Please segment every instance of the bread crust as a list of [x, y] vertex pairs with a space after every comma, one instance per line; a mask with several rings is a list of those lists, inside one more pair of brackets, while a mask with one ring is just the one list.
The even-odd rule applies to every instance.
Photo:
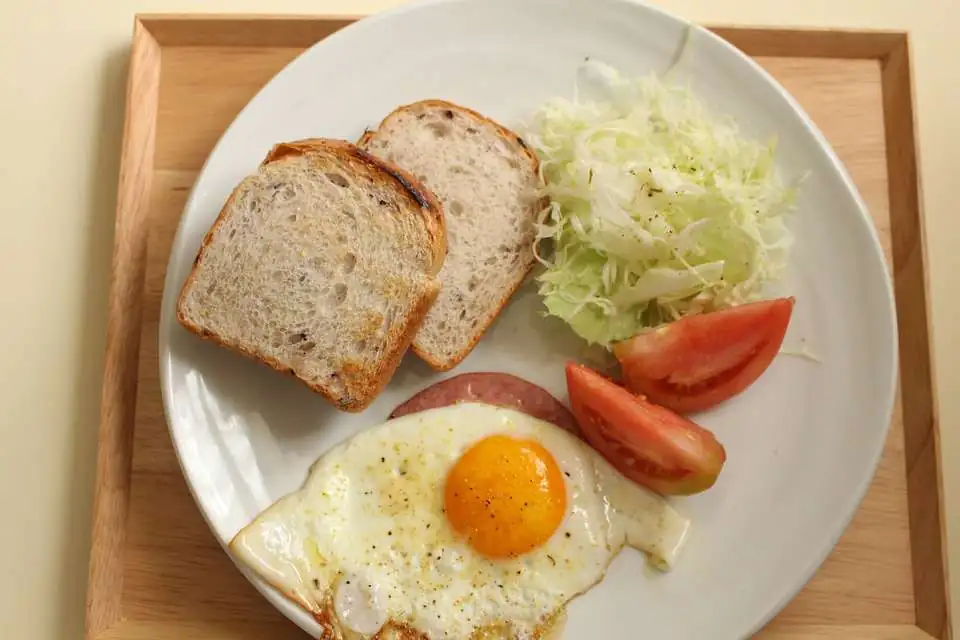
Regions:
[[375, 173], [395, 183], [421, 216], [430, 239], [430, 280], [404, 323], [391, 325], [386, 340], [387, 348], [372, 371], [357, 364], [344, 363], [342, 374], [346, 392], [341, 398], [327, 386], [302, 379], [292, 368], [249, 346], [228, 339], [193, 322], [184, 311], [185, 298], [194, 283], [205, 252], [222, 226], [243, 183], [238, 184], [228, 198], [213, 224], [204, 236], [190, 272], [182, 285], [177, 304], [176, 315], [179, 324], [199, 337], [269, 366], [275, 370], [292, 376], [342, 411], [354, 413], [363, 411], [372, 403], [389, 381], [412, 342], [422, 321], [439, 294], [441, 284], [437, 278], [447, 252], [445, 223], [442, 206], [438, 198], [417, 179], [402, 169], [371, 155], [347, 141], [319, 138], [313, 138], [276, 144], [267, 154], [260, 167], [317, 152], [332, 154], [363, 171]]
[[479, 122], [493, 126], [498, 132], [511, 146], [515, 144], [520, 147], [523, 153], [531, 164], [532, 171], [539, 172], [539, 161], [535, 153], [519, 135], [506, 127], [486, 116], [474, 110], [452, 102], [440, 99], [427, 99], [399, 106], [384, 118], [375, 130], [366, 130], [356, 144], [363, 149], [372, 139], [379, 129], [391, 119], [404, 113], [429, 108], [446, 109], [463, 114]]
[[[535, 153], [519, 135], [492, 119], [469, 108], [441, 99], [426, 99], [398, 107], [384, 118], [375, 130], [366, 130], [358, 141], [358, 146], [366, 149], [379, 131], [392, 120], [408, 112], [412, 113], [423, 109], [444, 109], [461, 114], [482, 124], [492, 126], [509, 145], [519, 149], [530, 165], [530, 171], [539, 176], [539, 161]], [[448, 358], [441, 357], [428, 351], [414, 340], [411, 346], [413, 352], [435, 370], [443, 372], [451, 370], [463, 361], [472, 351], [526, 279], [535, 264], [531, 249], [531, 257], [524, 269], [518, 272], [503, 292], [492, 311], [486, 315], [471, 336], [470, 342], [459, 352]], [[548, 205], [548, 198], [543, 198], [539, 201], [539, 210]]]

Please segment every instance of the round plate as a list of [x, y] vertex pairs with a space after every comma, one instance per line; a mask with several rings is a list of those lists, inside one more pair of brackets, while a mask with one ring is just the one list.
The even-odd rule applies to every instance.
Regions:
[[[514, 127], [546, 98], [572, 95], [575, 70], [586, 55], [605, 61], [632, 75], [666, 71], [680, 50], [689, 24], [655, 9], [619, 0], [444, 0], [408, 5], [357, 23], [325, 39], [288, 65], [241, 112], [212, 152], [189, 198], [170, 257], [160, 326], [160, 357], [165, 410], [182, 467], [200, 509], [222, 544], [276, 499], [300, 486], [311, 463], [331, 445], [384, 420], [394, 406], [428, 384], [453, 374], [479, 370], [507, 371], [544, 386], [565, 401], [564, 360], [583, 357], [583, 346], [561, 322], [542, 318], [537, 293], [529, 287], [519, 292], [473, 353], [453, 373], [436, 375], [410, 353], [380, 398], [359, 416], [340, 413], [297, 382], [186, 333], [174, 320], [175, 300], [204, 235], [233, 187], [257, 165], [275, 142], [317, 136], [356, 139], [398, 105], [426, 98], [447, 98]], [[896, 368], [896, 337], [891, 288], [877, 238], [855, 187], [825, 140], [791, 97], [751, 60], [703, 29], [695, 28], [679, 73], [714, 110], [734, 115], [748, 135], [780, 137], [780, 167], [788, 180], [809, 172], [792, 225], [796, 237], [789, 276], [781, 286], [798, 299], [785, 346], [804, 346], [821, 357], [822, 363], [782, 355], [745, 394], [698, 419], [725, 443], [728, 465], [712, 490], [674, 504], [693, 521], [693, 535], [675, 571], [651, 576], [639, 553], [627, 549], [613, 562], [603, 582], [570, 604], [565, 637], [634, 638], [641, 627], [650, 638], [729, 639], [745, 637], [767, 622], [811, 577], [852, 517], [875, 471], [891, 416]], [[320, 631], [309, 617], [247, 571], [252, 582], [276, 607], [311, 634]]]

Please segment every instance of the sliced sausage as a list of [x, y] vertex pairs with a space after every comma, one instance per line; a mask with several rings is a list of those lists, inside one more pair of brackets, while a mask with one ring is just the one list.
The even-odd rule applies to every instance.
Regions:
[[463, 402], [478, 402], [517, 410], [533, 417], [549, 422], [574, 434], [580, 434], [577, 424], [571, 412], [559, 401], [541, 387], [515, 376], [503, 373], [483, 372], [462, 374], [437, 383], [419, 392], [392, 412], [390, 419], [430, 409], [448, 406]]

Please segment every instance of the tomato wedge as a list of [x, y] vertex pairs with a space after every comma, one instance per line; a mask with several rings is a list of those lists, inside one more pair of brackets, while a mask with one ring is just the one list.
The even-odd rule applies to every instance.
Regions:
[[690, 413], [709, 409], [743, 392], [765, 372], [780, 349], [791, 317], [795, 300], [791, 297], [752, 303], [706, 314], [686, 317], [614, 345], [614, 353], [621, 364], [625, 384], [630, 390], [648, 397], [651, 401], [680, 413]]
[[665, 495], [689, 495], [707, 490], [714, 484], [726, 460], [725, 450], [711, 432], [663, 407], [656, 406], [583, 365], [569, 363], [565, 368], [571, 407], [586, 441], [626, 477], [652, 490]]

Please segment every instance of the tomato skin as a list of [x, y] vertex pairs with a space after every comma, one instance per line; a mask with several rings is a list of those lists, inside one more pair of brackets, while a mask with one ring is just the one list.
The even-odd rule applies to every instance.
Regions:
[[726, 460], [726, 451], [712, 433], [689, 420], [667, 409], [657, 406], [583, 365], [569, 362], [565, 368], [571, 407], [586, 441], [624, 476], [652, 490], [665, 495], [690, 495], [704, 491], [713, 486]]
[[652, 402], [684, 414], [707, 410], [743, 392], [765, 372], [779, 351], [788, 327], [795, 300], [791, 297], [751, 303], [705, 314], [685, 317], [652, 331], [646, 332], [614, 345], [613, 350], [621, 365], [625, 384], [633, 392], [647, 396]]

